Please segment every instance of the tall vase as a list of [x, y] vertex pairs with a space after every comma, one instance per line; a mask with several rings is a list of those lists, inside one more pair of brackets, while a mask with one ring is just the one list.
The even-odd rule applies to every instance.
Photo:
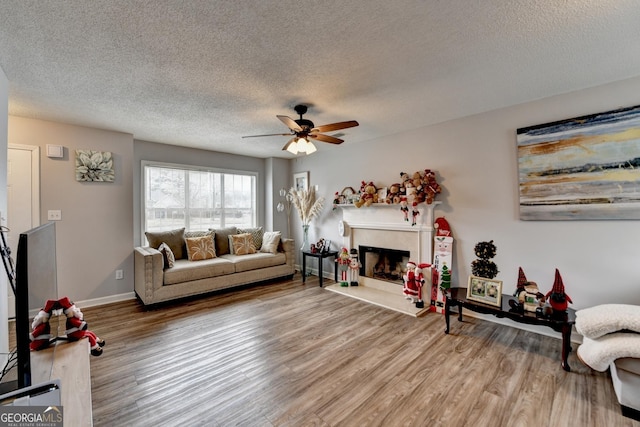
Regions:
[[310, 249], [308, 238], [309, 226], [310, 225], [306, 224], [302, 226], [303, 230], [303, 240], [301, 250], [304, 251], [309, 251]]

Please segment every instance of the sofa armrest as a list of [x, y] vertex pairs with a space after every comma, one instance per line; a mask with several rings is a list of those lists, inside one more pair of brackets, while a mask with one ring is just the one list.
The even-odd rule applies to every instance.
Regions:
[[164, 272], [163, 273], [164, 262], [162, 253], [155, 249], [150, 247], [136, 247], [134, 250], [134, 284], [135, 292], [145, 305], [153, 303], [154, 290], [163, 286]]
[[286, 264], [293, 268], [295, 265], [296, 254], [295, 253], [295, 241], [292, 239], [286, 238], [281, 239], [282, 245], [286, 258]]

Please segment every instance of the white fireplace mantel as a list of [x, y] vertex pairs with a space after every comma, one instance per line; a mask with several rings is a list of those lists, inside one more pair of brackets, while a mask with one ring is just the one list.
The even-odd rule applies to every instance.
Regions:
[[[353, 205], [337, 205], [342, 211], [349, 248], [357, 248], [361, 245], [409, 251], [411, 260], [417, 263], [431, 263], [433, 258], [432, 250], [434, 235], [434, 209], [442, 202], [435, 202], [431, 204], [423, 203], [417, 206], [418, 212], [415, 225], [412, 225], [412, 208], [409, 209], [408, 221], [404, 221], [404, 216], [399, 204], [372, 204], [371, 206], [358, 208]], [[373, 278], [367, 277], [360, 277], [360, 288], [342, 288], [338, 286], [329, 286], [331, 290], [379, 305], [409, 314], [417, 315], [429, 309], [417, 310], [403, 298], [402, 286]], [[381, 297], [371, 292], [373, 288], [385, 292]], [[390, 298], [389, 293], [396, 296]]]

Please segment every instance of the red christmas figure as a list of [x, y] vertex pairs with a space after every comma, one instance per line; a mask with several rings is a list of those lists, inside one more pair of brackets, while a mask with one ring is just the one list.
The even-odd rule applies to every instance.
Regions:
[[557, 268], [555, 271], [555, 278], [552, 290], [547, 293], [546, 297], [554, 312], [566, 312], [568, 305], [568, 303], [572, 303], [571, 298], [566, 294], [562, 279]]
[[83, 314], [80, 309], [66, 297], [59, 300], [60, 305], [67, 318], [66, 325], [66, 334], [69, 341], [75, 341], [86, 337], [89, 340], [91, 349], [91, 354], [95, 356], [101, 355], [103, 351], [102, 347], [105, 345], [105, 341], [96, 336], [93, 332], [89, 331], [87, 323], [83, 319]]
[[52, 336], [50, 332], [50, 327], [49, 320], [54, 310], [59, 308], [58, 306], [58, 302], [53, 300], [47, 300], [44, 307], [42, 308], [34, 318], [32, 322], [32, 333], [30, 333], [30, 341], [31, 339], [30, 348], [32, 350], [40, 350], [48, 347], [52, 341]]
[[413, 302], [418, 298], [418, 286], [416, 282], [416, 275], [415, 271], [417, 267], [415, 262], [409, 261], [406, 266], [407, 266], [407, 273], [403, 276], [404, 282], [403, 291], [405, 298]]

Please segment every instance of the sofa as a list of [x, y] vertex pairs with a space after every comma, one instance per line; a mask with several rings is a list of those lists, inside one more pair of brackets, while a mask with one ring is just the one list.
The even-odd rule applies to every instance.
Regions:
[[191, 232], [180, 229], [158, 232], [145, 232], [149, 244], [134, 248], [134, 286], [137, 297], [146, 306], [234, 287], [266, 281], [279, 278], [291, 278], [295, 272], [295, 252], [293, 239], [282, 239], [279, 232], [264, 232], [261, 227], [245, 229], [232, 227]]
[[609, 368], [615, 393], [624, 415], [635, 419], [640, 420], [640, 306], [625, 304], [604, 304], [576, 311], [576, 331], [583, 336], [583, 343], [578, 347], [577, 354], [580, 361], [592, 369], [603, 373]]

